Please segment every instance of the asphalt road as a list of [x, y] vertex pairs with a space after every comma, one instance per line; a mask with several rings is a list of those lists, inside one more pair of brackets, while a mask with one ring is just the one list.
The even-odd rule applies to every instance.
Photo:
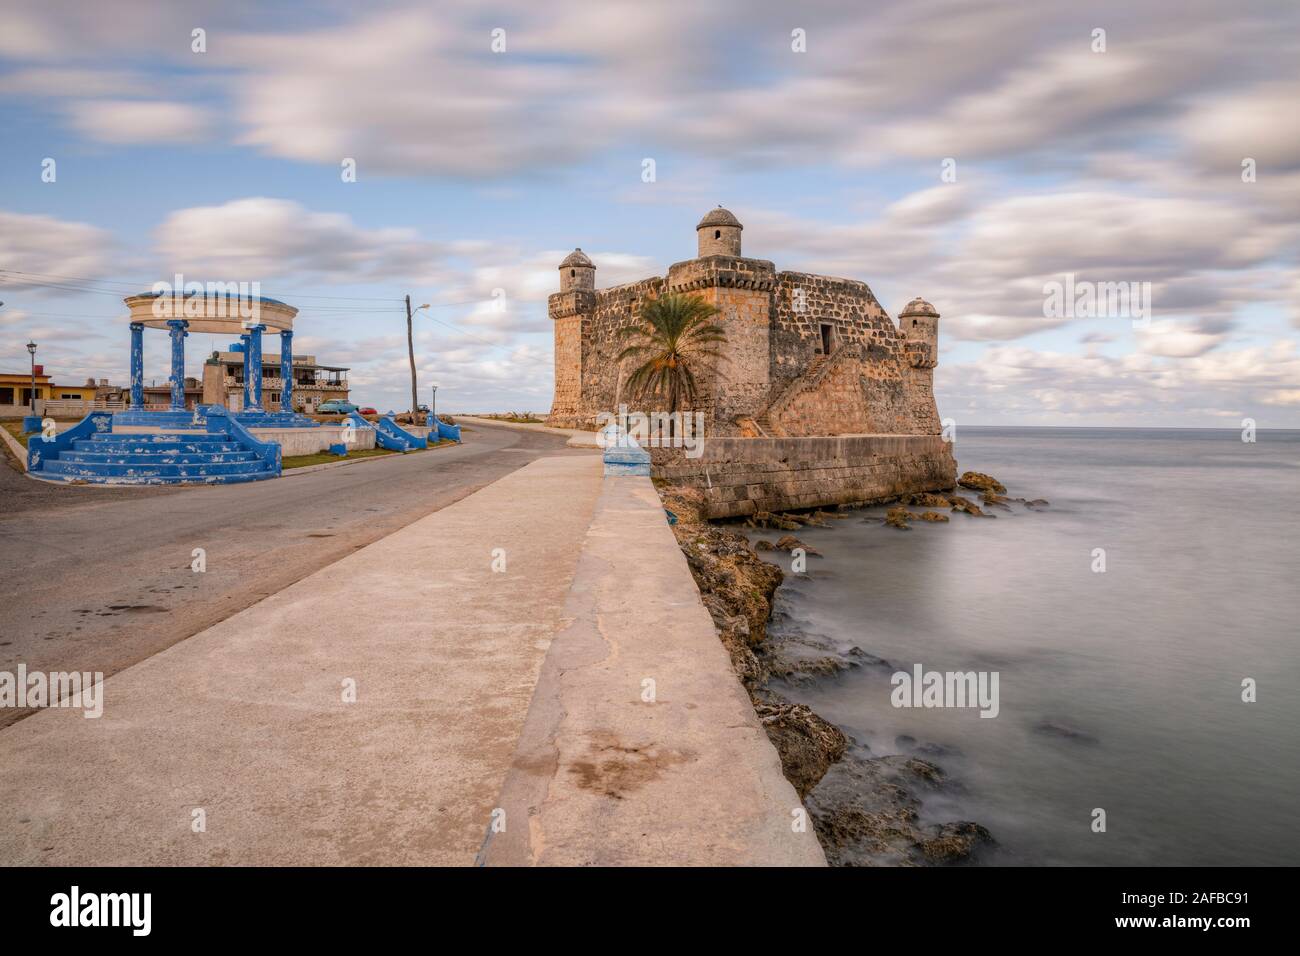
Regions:
[[[0, 670], [13, 672], [22, 661], [30, 671], [102, 671], [106, 676], [138, 662], [214, 624], [348, 554], [471, 493], [541, 456], [594, 453], [565, 447], [563, 436], [482, 426], [466, 432], [464, 445], [372, 460], [264, 482], [211, 487], [108, 489], [80, 486], [50, 486], [28, 479], [0, 460]], [[27, 711], [0, 708], [0, 727], [26, 715]], [[338, 627], [339, 621], [303, 619], [303, 629]], [[195, 548], [205, 549], [206, 571], [192, 570]], [[358, 610], [383, 594], [357, 594]]]

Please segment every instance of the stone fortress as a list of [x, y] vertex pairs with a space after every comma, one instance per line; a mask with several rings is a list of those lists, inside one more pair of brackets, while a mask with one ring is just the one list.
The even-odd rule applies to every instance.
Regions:
[[548, 299], [555, 332], [555, 392], [548, 425], [593, 429], [600, 413], [616, 413], [621, 403], [634, 411], [648, 411], [623, 386], [633, 364], [614, 361], [622, 348], [618, 330], [637, 322], [642, 305], [664, 293], [697, 295], [720, 310], [714, 321], [726, 331], [726, 341], [696, 376], [700, 394], [691, 411], [705, 413], [705, 455], [688, 461], [678, 449], [653, 449], [655, 476], [707, 489], [714, 516], [882, 499], [909, 492], [952, 487], [955, 471], [950, 444], [944, 441], [933, 390], [939, 313], [920, 297], [906, 304], [896, 326], [864, 281], [777, 270], [771, 261], [742, 256], [742, 223], [721, 206], [707, 213], [697, 225], [698, 257], [671, 265], [666, 274], [606, 289], [595, 288], [596, 264], [578, 248], [560, 263], [560, 291]]

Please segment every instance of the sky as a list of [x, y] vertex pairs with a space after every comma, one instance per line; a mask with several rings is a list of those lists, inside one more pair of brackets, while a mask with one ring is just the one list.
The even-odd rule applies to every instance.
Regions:
[[[351, 368], [352, 400], [386, 410], [410, 404], [403, 295], [418, 305], [415, 345], [422, 402], [436, 382], [440, 411], [547, 411], [553, 390], [552, 333], [545, 297], [558, 289], [558, 262], [578, 245], [596, 261], [598, 288], [645, 278], [695, 254], [695, 222], [719, 203], [744, 222], [744, 253], [789, 269], [865, 280], [892, 317], [915, 295], [940, 311], [939, 412], [960, 424], [1230, 427], [1300, 427], [1300, 4], [1278, 2], [968, 2], [921, 0], [823, 3], [725, 0], [383, 3], [114, 2], [4, 0], [0, 27], [0, 371], [26, 371], [28, 338], [57, 382], [126, 381], [129, 339], [123, 296], [181, 273], [188, 281], [245, 281], [299, 308], [294, 351]], [[1149, 314], [1053, 314], [1045, 289], [1072, 283], [1135, 283]], [[146, 332], [146, 379], [166, 380], [168, 351], [163, 332]], [[189, 375], [225, 340], [197, 333], [187, 341]]]

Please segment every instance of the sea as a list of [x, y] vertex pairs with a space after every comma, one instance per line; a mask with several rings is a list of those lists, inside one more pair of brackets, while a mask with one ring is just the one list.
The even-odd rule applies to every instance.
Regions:
[[[954, 445], [959, 468], [992, 474], [1016, 497], [1047, 501], [1034, 509], [1016, 501], [984, 518], [953, 513], [947, 523], [914, 522], [905, 532], [881, 524], [884, 508], [859, 510], [796, 534], [823, 556], [807, 558], [807, 572], [793, 574], [790, 554], [766, 553], [788, 571], [776, 597], [773, 640], [811, 638], [847, 656], [855, 647], [888, 665], [851, 667], [832, 676], [776, 683], [773, 688], [838, 725], [872, 756], [922, 752], [944, 772], [945, 787], [923, 796], [922, 822], [972, 820], [988, 828], [996, 843], [976, 853], [974, 863], [1000, 865], [1300, 865], [1300, 431], [1260, 430], [1249, 443], [1238, 430], [965, 427]], [[997, 675], [997, 716], [981, 718], [978, 706], [897, 707], [899, 675], [919, 666], [926, 672]]]

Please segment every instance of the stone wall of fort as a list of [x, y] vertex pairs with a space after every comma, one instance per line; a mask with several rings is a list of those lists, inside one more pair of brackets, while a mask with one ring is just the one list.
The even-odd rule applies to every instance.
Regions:
[[864, 281], [776, 270], [772, 262], [719, 252], [740, 249], [740, 223], [726, 210], [714, 210], [698, 226], [701, 256], [671, 265], [666, 275], [603, 290], [594, 289], [595, 264], [578, 249], [561, 264], [561, 292], [550, 297], [550, 314], [555, 321], [556, 389], [550, 424], [571, 427], [593, 427], [600, 413], [645, 405], [625, 384], [635, 361], [615, 362], [624, 345], [619, 333], [626, 326], [637, 324], [645, 302], [666, 292], [698, 296], [719, 309], [715, 322], [727, 331], [716, 357], [702, 361], [696, 371], [697, 394], [689, 409], [705, 414], [707, 436], [828, 436], [853, 434], [934, 435], [941, 429], [932, 389], [938, 314], [919, 298], [908, 305], [916, 319], [899, 329]]
[[716, 438], [704, 440], [701, 457], [689, 459], [683, 449], [650, 448], [653, 478], [699, 489], [706, 497], [710, 518], [741, 517], [759, 512], [824, 507], [850, 503], [886, 501], [908, 493], [946, 489], [955, 486], [956, 467], [951, 444], [934, 435], [881, 435], [871, 436], [779, 438]]

